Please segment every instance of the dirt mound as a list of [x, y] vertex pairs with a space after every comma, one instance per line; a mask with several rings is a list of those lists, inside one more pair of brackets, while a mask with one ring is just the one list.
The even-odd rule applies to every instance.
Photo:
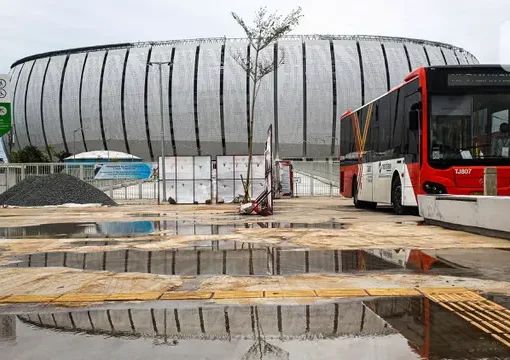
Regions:
[[91, 185], [73, 176], [65, 174], [52, 174], [45, 176], [39, 176], [29, 177], [24, 180], [0, 195], [0, 205], [17, 206], [44, 206], [70, 204], [99, 204], [113, 206], [117, 205], [114, 201], [103, 192]]

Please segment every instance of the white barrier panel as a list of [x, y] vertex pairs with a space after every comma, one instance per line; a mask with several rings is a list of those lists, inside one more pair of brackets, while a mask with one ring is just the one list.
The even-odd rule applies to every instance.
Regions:
[[[163, 193], [162, 189], [163, 183], [163, 178], [160, 178], [160, 198], [162, 202], [166, 202], [171, 197], [179, 204], [205, 203], [208, 200], [212, 200], [212, 190], [211, 167], [212, 160], [210, 156], [178, 156], [176, 157], [166, 157], [165, 162], [165, 173], [166, 199], [163, 199]], [[160, 170], [162, 163], [160, 157], [158, 162]]]
[[510, 197], [504, 196], [465, 196], [443, 195], [436, 196], [430, 195], [419, 195], [418, 199], [420, 216], [427, 220], [431, 220], [447, 226], [449, 225], [461, 229], [465, 227], [468, 232], [470, 228], [475, 228], [504, 233], [510, 234], [510, 225], [507, 214], [510, 207]]
[[[226, 203], [230, 203], [239, 195], [244, 195], [244, 190], [241, 177], [246, 180], [249, 157], [245, 155], [239, 156], [232, 156], [217, 156], [216, 160], [217, 182], [217, 201], [222, 200]], [[264, 155], [252, 155], [251, 174], [250, 173], [251, 193], [252, 198], [256, 198], [265, 189], [264, 180]]]

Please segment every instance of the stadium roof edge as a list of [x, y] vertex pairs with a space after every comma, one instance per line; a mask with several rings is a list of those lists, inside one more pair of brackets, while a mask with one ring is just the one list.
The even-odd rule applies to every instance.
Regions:
[[[130, 48], [139, 48], [155, 46], [171, 46], [189, 44], [220, 43], [229, 42], [239, 42], [246, 41], [246, 38], [210, 37], [212, 38], [200, 38], [162, 41], [153, 41], [135, 42], [108, 44], [59, 50], [36, 54], [25, 57], [18, 60], [11, 65], [11, 69], [22, 63], [43, 58], [55, 56], [69, 55], [79, 53], [106, 50], [112, 50]], [[395, 42], [416, 43], [414, 44], [435, 46], [468, 53], [473, 56], [473, 54], [462, 48], [445, 43], [419, 39], [412, 38], [369, 35], [341, 35], [319, 34], [312, 34], [310, 35], [288, 35], [279, 39], [285, 41], [298, 40], [302, 41], [309, 40], [324, 40], [365, 41]]]

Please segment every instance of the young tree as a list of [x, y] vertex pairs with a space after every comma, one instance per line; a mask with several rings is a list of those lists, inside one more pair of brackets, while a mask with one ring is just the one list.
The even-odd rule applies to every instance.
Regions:
[[280, 38], [288, 33], [299, 24], [299, 21], [302, 16], [300, 7], [292, 11], [284, 17], [276, 13], [268, 14], [266, 8], [263, 7], [256, 11], [254, 22], [252, 26], [247, 25], [243, 19], [234, 12], [231, 13], [233, 17], [242, 28], [248, 39], [248, 43], [251, 49], [250, 56], [243, 54], [239, 51], [230, 54], [233, 58], [250, 77], [252, 85], [250, 121], [248, 143], [249, 152], [247, 176], [244, 185], [244, 203], [251, 201], [249, 191], [250, 185], [251, 167], [253, 151], [253, 138], [256, 100], [262, 79], [284, 63], [284, 53], [283, 48], [279, 48], [279, 56], [277, 60], [270, 57], [263, 57], [261, 52]]

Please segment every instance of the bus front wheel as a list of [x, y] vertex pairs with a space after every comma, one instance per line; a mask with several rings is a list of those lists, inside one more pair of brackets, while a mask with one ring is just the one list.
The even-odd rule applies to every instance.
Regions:
[[393, 182], [392, 187], [392, 192], [391, 197], [393, 209], [396, 215], [403, 215], [406, 213], [406, 209], [402, 204], [402, 187], [400, 179], [396, 178]]
[[355, 178], [353, 178], [352, 193], [353, 197], [353, 201], [355, 208], [360, 209], [364, 209], [366, 206], [365, 202], [359, 200], [358, 197], [357, 179]]

